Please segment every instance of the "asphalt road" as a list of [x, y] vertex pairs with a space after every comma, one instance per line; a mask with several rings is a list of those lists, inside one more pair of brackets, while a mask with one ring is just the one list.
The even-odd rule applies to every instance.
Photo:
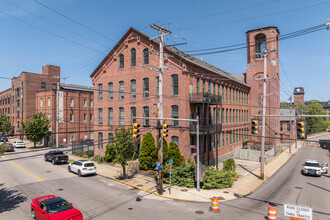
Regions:
[[[313, 220], [325, 220], [330, 219], [329, 203], [330, 199], [330, 178], [329, 174], [319, 177], [302, 176], [300, 172], [303, 162], [307, 159], [316, 159], [320, 161], [329, 163], [328, 151], [317, 148], [304, 147], [294, 155], [288, 162], [256, 191], [247, 197], [224, 202], [220, 204], [221, 213], [212, 213], [208, 211], [211, 203], [198, 203], [168, 200], [142, 192], [98, 175], [79, 178], [76, 174], [68, 173], [66, 165], [53, 165], [49, 162], [43, 162], [43, 154], [47, 151], [30, 151], [26, 149], [19, 149], [15, 152], [5, 154], [7, 160], [0, 158], [0, 220], [30, 219], [30, 204], [32, 198], [49, 194], [58, 195], [73, 203], [75, 207], [82, 211], [85, 219], [231, 219], [265, 219], [269, 202], [277, 205], [277, 219], [290, 219], [283, 215], [283, 204], [289, 204], [307, 206], [313, 208]], [[318, 137], [322, 139], [330, 139], [330, 134], [326, 137]]]

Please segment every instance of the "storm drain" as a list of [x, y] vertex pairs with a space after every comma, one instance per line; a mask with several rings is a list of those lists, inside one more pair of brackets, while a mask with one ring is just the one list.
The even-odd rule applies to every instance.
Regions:
[[181, 189], [182, 192], [187, 192], [189, 190], [185, 189]]
[[133, 208], [128, 208], [128, 210], [133, 210]]
[[198, 210], [194, 212], [197, 214], [205, 214], [203, 213], [205, 212]]
[[51, 173], [53, 171], [44, 171], [47, 173]]
[[61, 188], [57, 189], [55, 190], [57, 191], [63, 191], [63, 189]]
[[138, 187], [142, 187], [144, 185], [140, 184], [138, 185], [136, 186]]
[[228, 191], [224, 191], [222, 192], [228, 194], [229, 192]]
[[302, 189], [302, 187], [297, 186], [293, 188], [299, 189]]

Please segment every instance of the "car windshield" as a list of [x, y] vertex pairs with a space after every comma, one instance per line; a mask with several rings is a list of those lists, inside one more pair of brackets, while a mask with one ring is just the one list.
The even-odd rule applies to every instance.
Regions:
[[85, 162], [84, 167], [94, 167], [95, 166], [94, 163], [86, 163]]
[[57, 151], [59, 152], [54, 152], [55, 155], [62, 154], [64, 153], [61, 151]]
[[317, 163], [305, 162], [305, 166], [314, 167], [319, 167], [319, 163]]
[[67, 201], [63, 200], [61, 201], [57, 201], [53, 203], [50, 203], [46, 205], [47, 207], [47, 213], [51, 214], [60, 212], [68, 210], [72, 208], [72, 206]]
[[7, 147], [14, 146], [10, 143], [6, 143]]

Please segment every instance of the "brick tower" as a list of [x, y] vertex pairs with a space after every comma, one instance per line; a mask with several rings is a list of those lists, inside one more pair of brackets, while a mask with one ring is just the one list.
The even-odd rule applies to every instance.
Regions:
[[294, 103], [295, 105], [300, 104], [304, 104], [304, 88], [302, 87], [298, 87], [294, 88]]
[[[255, 115], [262, 115], [263, 91], [263, 80], [254, 80], [259, 78], [263, 78], [264, 68], [264, 55], [259, 53], [265, 51], [275, 51], [267, 53], [267, 78], [274, 77], [266, 80], [266, 115], [280, 115], [280, 81], [279, 58], [279, 40], [278, 42], [279, 31], [277, 27], [271, 26], [250, 30], [246, 32], [247, 40], [247, 61], [246, 78], [247, 82], [251, 87], [249, 98], [249, 104], [251, 107], [249, 118], [256, 118], [260, 119], [260, 126], [262, 123], [262, 117], [255, 117]], [[266, 130], [265, 137], [266, 135], [265, 143], [266, 145], [275, 146], [280, 143], [279, 135], [280, 129], [280, 117], [266, 117]], [[252, 137], [252, 143], [261, 144], [261, 137]], [[258, 136], [261, 136], [261, 127], [260, 127]]]

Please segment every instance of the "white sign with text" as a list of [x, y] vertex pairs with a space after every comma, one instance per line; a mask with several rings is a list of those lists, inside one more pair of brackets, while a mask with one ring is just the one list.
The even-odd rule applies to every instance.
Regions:
[[312, 208], [307, 207], [299, 206], [284, 204], [284, 215], [287, 216], [301, 218], [307, 220], [312, 220]]

